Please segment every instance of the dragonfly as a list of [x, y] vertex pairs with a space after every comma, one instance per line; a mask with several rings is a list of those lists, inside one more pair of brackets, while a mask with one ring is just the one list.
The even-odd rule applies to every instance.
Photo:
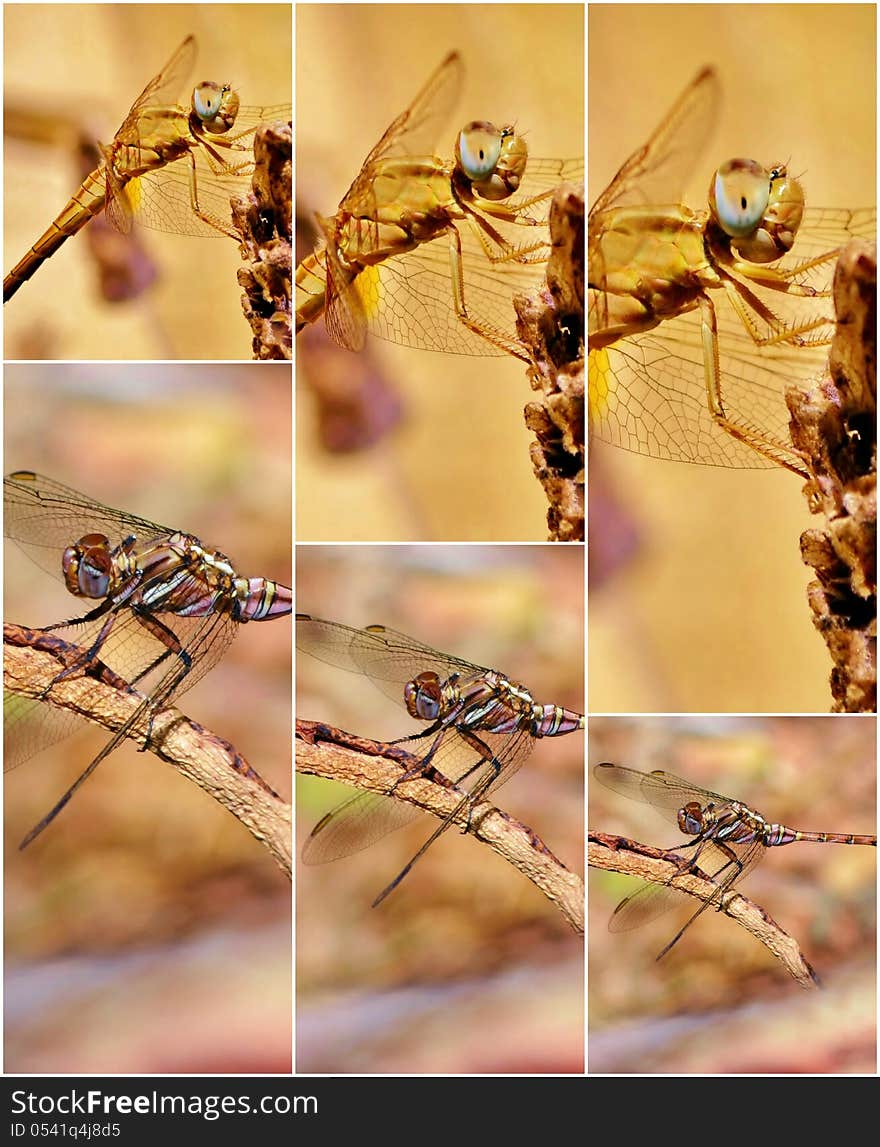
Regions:
[[360, 629], [302, 614], [296, 614], [296, 648], [332, 666], [366, 675], [377, 687], [404, 706], [411, 717], [426, 724], [424, 730], [388, 743], [413, 747], [428, 744], [417, 765], [403, 772], [387, 795], [361, 793], [344, 801], [320, 820], [304, 844], [301, 857], [307, 865], [328, 862], [361, 850], [420, 815], [420, 808], [391, 798], [399, 786], [433, 768], [464, 791], [457, 806], [439, 825], [404, 868], [373, 902], [374, 908], [392, 892], [431, 845], [465, 811], [469, 812], [485, 797], [508, 781], [521, 767], [538, 738], [563, 735], [585, 727], [585, 716], [558, 705], [536, 703], [528, 689], [494, 670], [439, 651], [411, 637], [379, 624]]
[[82, 718], [63, 709], [51, 707], [52, 691], [59, 682], [75, 675], [86, 675], [98, 665], [108, 667], [142, 698], [137, 707], [44, 818], [27, 834], [20, 847], [24, 848], [47, 827], [96, 768], [126, 737], [143, 738], [146, 747], [155, 715], [218, 663], [242, 624], [283, 617], [292, 613], [292, 590], [268, 578], [240, 576], [224, 553], [207, 548], [194, 536], [106, 506], [53, 479], [30, 471], [15, 471], [4, 478], [4, 532], [39, 566], [63, 581], [70, 594], [98, 603], [81, 615], [40, 628], [40, 635], [67, 630], [79, 654], [55, 677], [39, 700], [8, 694], [5, 706], [4, 767], [7, 771], [81, 726]]
[[188, 35], [163, 69], [149, 82], [131, 108], [110, 144], [101, 148], [102, 162], [91, 172], [48, 228], [4, 279], [4, 303], [8, 300], [60, 246], [102, 211], [117, 230], [129, 234], [134, 219], [147, 227], [188, 236], [224, 236], [239, 239], [231, 223], [230, 197], [245, 192], [254, 169], [252, 150], [253, 135], [262, 123], [290, 117], [290, 104], [244, 108], [230, 84], [205, 81], [194, 86], [188, 108], [176, 102], [196, 60], [196, 40]]
[[[768, 848], [800, 841], [876, 846], [877, 836], [799, 830], [765, 820], [763, 816], [742, 802], [701, 787], [665, 771], [657, 770], [649, 773], [609, 763], [594, 766], [593, 776], [604, 786], [623, 796], [648, 804], [692, 839], [676, 850], [694, 849], [681, 871], [688, 872], [698, 867], [716, 884], [713, 892], [658, 954], [657, 961], [668, 953], [694, 921], [710, 906], [723, 911], [726, 896], [763, 858]], [[670, 909], [682, 905], [686, 895], [674, 884], [677, 874], [664, 884], [645, 884], [617, 905], [609, 923], [609, 931], [616, 932], [630, 930], [654, 920]]]
[[806, 478], [805, 462], [789, 441], [785, 387], [822, 373], [835, 324], [831, 289], [835, 264], [843, 244], [855, 237], [873, 237], [877, 217], [874, 208], [852, 210], [806, 206], [804, 186], [785, 163], [736, 158], [724, 161], [712, 177], [705, 209], [693, 210], [681, 202], [688, 175], [712, 134], [721, 100], [717, 73], [708, 67], [696, 76], [642, 147], [632, 153], [590, 209], [588, 225], [588, 378], [591, 430], [598, 439], [656, 458], [732, 467], [782, 466]]
[[583, 180], [583, 159], [559, 160], [530, 157], [525, 137], [512, 125], [497, 126], [485, 120], [467, 122], [454, 141], [454, 158], [439, 158], [438, 141], [458, 97], [465, 71], [459, 54], [450, 52], [409, 106], [394, 119], [366, 159], [332, 218], [316, 217], [324, 242], [298, 265], [296, 276], [297, 333], [323, 316], [327, 330], [338, 344], [355, 352], [363, 349], [367, 332], [408, 347], [474, 355], [511, 354], [528, 362], [527, 352], [515, 332], [513, 295], [539, 286], [550, 251], [548, 217], [553, 190], [563, 182]]

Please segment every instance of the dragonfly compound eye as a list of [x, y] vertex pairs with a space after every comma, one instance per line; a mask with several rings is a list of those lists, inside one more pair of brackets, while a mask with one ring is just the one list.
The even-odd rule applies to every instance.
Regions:
[[96, 599], [105, 597], [110, 590], [113, 566], [109, 540], [106, 536], [99, 534], [84, 535], [74, 546], [67, 547], [62, 556], [62, 569], [67, 590], [77, 596], [83, 596]]
[[756, 263], [769, 262], [779, 258], [791, 249], [803, 218], [805, 202], [803, 188], [798, 180], [789, 176], [784, 164], [771, 169], [769, 199], [760, 227], [755, 234], [735, 243], [736, 250], [744, 258]]
[[704, 824], [703, 810], [699, 802], [689, 802], [678, 811], [678, 824], [681, 831], [687, 835], [697, 835], [703, 831]]
[[709, 201], [713, 217], [724, 232], [735, 239], [751, 235], [761, 223], [770, 197], [770, 175], [766, 169], [754, 160], [738, 158], [726, 161], [716, 172], [709, 189]]
[[215, 134], [221, 134], [229, 130], [233, 125], [239, 110], [240, 102], [237, 93], [231, 90], [228, 85], [221, 85], [207, 81], [200, 84], [194, 89], [192, 100], [193, 110], [205, 129]]
[[494, 172], [502, 151], [503, 133], [492, 124], [484, 121], [473, 121], [461, 130], [456, 143], [456, 158], [460, 167], [468, 179], [478, 183], [488, 179]]
[[406, 684], [404, 691], [404, 698], [407, 709], [411, 716], [417, 719], [429, 721], [436, 720], [440, 713], [442, 698], [442, 690], [439, 676], [433, 672], [424, 672]]

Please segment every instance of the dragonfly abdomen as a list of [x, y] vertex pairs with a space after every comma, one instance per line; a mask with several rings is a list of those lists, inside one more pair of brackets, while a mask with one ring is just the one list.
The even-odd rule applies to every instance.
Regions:
[[792, 829], [782, 824], [766, 824], [764, 843], [768, 846], [782, 845], [798, 841], [825, 843], [837, 843], [855, 845], [865, 845], [876, 846], [876, 836], [870, 835], [848, 834], [804, 831]]
[[538, 737], [562, 735], [585, 728], [585, 719], [583, 715], [563, 707], [550, 704], [541, 705], [536, 703], [533, 708], [531, 732], [533, 736]]
[[292, 592], [290, 588], [265, 577], [236, 578], [236, 586], [238, 593], [237, 604], [234, 613], [235, 620], [243, 622], [250, 621], [260, 621], [286, 615], [292, 611]]
[[106, 197], [105, 177], [102, 168], [98, 168], [87, 176], [76, 193], [43, 234], [4, 279], [3, 297], [5, 302], [14, 295], [21, 285], [30, 278], [44, 261], [57, 251], [68, 238], [74, 235], [91, 219], [104, 209]]

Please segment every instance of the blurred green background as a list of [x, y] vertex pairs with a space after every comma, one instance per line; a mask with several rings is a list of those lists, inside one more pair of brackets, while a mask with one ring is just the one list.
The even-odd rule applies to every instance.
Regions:
[[[106, 761], [41, 837], [21, 854], [16, 845], [107, 741], [107, 734], [89, 728], [30, 759], [5, 777], [5, 1068], [15, 1072], [244, 1072], [289, 1070], [291, 993], [290, 884], [263, 849], [230, 814], [152, 755], [127, 742]], [[280, 363], [206, 366], [6, 366], [5, 371], [5, 469], [37, 469], [117, 508], [195, 533], [203, 542], [227, 553], [244, 575], [264, 575], [291, 584], [290, 368]], [[231, 743], [279, 794], [291, 797], [291, 620], [244, 626], [218, 665], [180, 699], [181, 711]], [[63, 587], [9, 543], [5, 545], [5, 617], [35, 627], [72, 616], [76, 603]]]
[[[382, 906], [372, 910], [370, 903], [426, 839], [435, 823], [427, 815], [351, 857], [318, 866], [297, 865], [297, 1070], [309, 1072], [578, 1072], [583, 1067], [583, 945], [562, 916], [526, 878], [480, 844], [452, 830], [442, 836]], [[447, 652], [493, 667], [524, 683], [538, 700], [583, 709], [583, 555], [581, 547], [539, 546], [477, 546], [297, 547], [297, 607], [304, 612], [352, 625], [387, 624]], [[575, 872], [583, 872], [583, 735], [573, 734], [539, 741], [525, 765], [491, 800], [534, 830], [561, 861]], [[367, 680], [297, 653], [297, 717], [324, 721], [367, 737], [387, 740], [414, 731], [414, 721]], [[354, 790], [309, 776], [297, 780], [297, 850], [321, 816]]]
[[[611, 935], [606, 926], [617, 903], [640, 884], [620, 874], [591, 870], [588, 894], [589, 1073], [873, 1073], [876, 1066], [876, 850], [870, 847], [797, 842], [771, 849], [744, 881], [740, 891], [767, 911], [796, 941], [824, 984], [820, 991], [804, 991], [755, 938], [722, 913], [705, 912], [659, 963], [654, 958], [688, 918], [688, 909], [671, 911], [643, 928]], [[590, 718], [589, 765], [609, 761], [645, 771], [660, 768], [747, 804], [768, 819], [799, 829], [851, 833], [876, 833], [876, 720], [870, 717], [820, 717]], [[619, 834], [659, 847], [674, 848], [686, 839], [651, 807], [605, 789], [589, 774], [589, 829]]]
[[[799, 535], [813, 525], [797, 477], [781, 470], [730, 470], [657, 461], [593, 442], [590, 461], [591, 597], [589, 634], [591, 710], [600, 712], [667, 711], [827, 711], [832, 701], [827, 683], [832, 664], [821, 637], [815, 633], [804, 593], [810, 574], [800, 560]], [[688, 203], [701, 207], [712, 171], [728, 156], [745, 155], [770, 160], [786, 158], [803, 177], [810, 206], [864, 207], [876, 201], [876, 152], [875, 7], [871, 5], [758, 5], [594, 5], [589, 8], [589, 203], [593, 202], [628, 156], [646, 140], [668, 108], [703, 65], [715, 65], [723, 85], [723, 100], [716, 139], [695, 169]]]
[[[4, 6], [4, 272], [9, 270], [46, 229], [82, 181], [75, 152], [12, 133], [19, 116], [71, 119], [90, 137], [107, 145], [146, 84], [164, 67], [188, 33], [197, 36], [198, 56], [192, 84], [207, 79], [233, 83], [244, 106], [291, 102], [291, 7], [283, 4], [78, 4], [20, 4]], [[143, 228], [135, 231], [158, 270], [158, 281], [137, 300], [111, 305], [98, 295], [94, 262], [84, 232], [68, 240], [4, 308], [5, 357], [19, 359], [251, 359], [251, 330], [242, 313], [236, 273], [242, 263], [236, 242], [223, 236], [194, 238]], [[180, 94], [188, 107], [191, 87]]]
[[[545, 495], [532, 473], [522, 409], [532, 398], [524, 364], [511, 357], [475, 357], [414, 350], [371, 338], [360, 356], [326, 343], [321, 322], [298, 337], [297, 521], [299, 538], [311, 540], [543, 540], [547, 537]], [[302, 224], [334, 212], [369, 152], [451, 49], [460, 50], [467, 75], [446, 139], [437, 140], [438, 155], [449, 156], [459, 127], [473, 118], [518, 125], [534, 156], [568, 158], [583, 156], [583, 8], [579, 5], [530, 5], [314, 4], [297, 6], [297, 198]], [[373, 443], [344, 454], [326, 449], [315, 387], [332, 403], [373, 428]]]

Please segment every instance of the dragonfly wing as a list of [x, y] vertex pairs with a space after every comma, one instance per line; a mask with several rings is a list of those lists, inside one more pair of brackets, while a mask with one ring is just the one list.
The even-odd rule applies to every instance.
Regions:
[[195, 38], [191, 35], [186, 37], [168, 62], [157, 75], [150, 80], [132, 106], [116, 135], [125, 136], [131, 134], [133, 138], [137, 138], [137, 122], [144, 107], [159, 106], [172, 106], [178, 104], [187, 79], [194, 69], [197, 51]]
[[371, 846], [388, 833], [416, 819], [422, 811], [417, 806], [379, 794], [360, 793], [337, 806], [318, 822], [302, 848], [301, 858], [305, 864], [320, 864], [350, 855]]
[[720, 85], [716, 74], [710, 67], [701, 71], [679, 98], [646, 143], [628, 158], [609, 185], [592, 206], [589, 215], [625, 204], [665, 205], [680, 203], [689, 174], [712, 133], [720, 105]]
[[15, 541], [35, 562], [54, 576], [62, 579], [61, 560], [64, 549], [89, 533], [103, 533], [116, 545], [132, 533], [141, 541], [165, 537], [177, 531], [101, 504], [53, 479], [28, 471], [19, 471], [4, 477], [4, 535]]
[[[376, 336], [402, 345], [454, 354], [479, 355], [504, 355], [505, 350], [468, 328], [457, 316], [454, 307], [451, 263], [448, 239], [439, 238], [365, 270], [354, 281], [362, 299], [370, 331]], [[517, 338], [513, 300], [514, 294], [536, 290], [544, 280], [546, 262], [523, 263], [509, 262], [493, 265], [472, 235], [459, 228], [462, 243], [464, 296], [468, 316], [482, 329], [509, 341]]]
[[403, 702], [403, 686], [421, 672], [433, 670], [444, 679], [456, 672], [470, 677], [485, 672], [481, 667], [442, 653], [413, 639], [382, 626], [374, 626], [363, 630], [298, 614], [296, 620], [296, 644], [298, 649], [334, 666], [368, 676], [393, 699]]
[[[108, 635], [94, 654], [100, 661], [145, 697], [145, 711], [157, 711], [190, 688], [218, 661], [236, 634], [238, 626], [227, 613], [216, 612], [203, 617], [184, 617], [168, 614], [155, 615], [173, 634], [183, 655], [147, 629], [130, 609], [118, 612]], [[44, 702], [17, 697], [4, 707], [4, 769], [15, 768], [38, 752], [82, 727], [85, 719], [78, 714], [56, 708]], [[91, 649], [104, 622], [100, 620], [53, 630], [53, 635], [82, 650]], [[132, 729], [138, 728], [139, 719], [126, 725]]]
[[[588, 366], [589, 418], [591, 431], [598, 439], [652, 457], [702, 464], [742, 468], [761, 468], [776, 464], [732, 437], [716, 424], [707, 406], [703, 346], [699, 312], [691, 311], [668, 320], [645, 334], [628, 337], [600, 350], [590, 350]], [[766, 292], [771, 307], [789, 323], [819, 321], [816, 344], [757, 346], [723, 295], [717, 302], [719, 363], [723, 400], [728, 416], [741, 427], [751, 428], [773, 447], [776, 459], [799, 467], [804, 464], [793, 449], [788, 428], [790, 416], [784, 397], [787, 386], [797, 383], [804, 385], [822, 376], [829, 348], [820, 341], [830, 334], [832, 309], [830, 298], [800, 299]], [[590, 307], [594, 305], [596, 292], [590, 292]]]
[[[314, 864], [328, 862], [367, 848], [389, 833], [417, 818], [424, 811], [408, 802], [377, 794], [360, 793], [337, 806], [318, 822], [303, 847], [302, 858], [305, 863]], [[473, 792], [481, 799], [505, 783], [520, 768], [533, 747], [534, 738], [525, 730], [517, 730], [502, 737], [486, 734], [487, 746], [495, 756], [489, 763], [451, 727], [444, 734], [430, 764], [448, 780], [460, 786], [463, 800], [467, 792]]]
[[374, 166], [379, 160], [395, 156], [434, 156], [445, 123], [450, 116], [459, 94], [463, 76], [463, 65], [457, 53], [451, 52], [429, 79], [407, 109], [397, 116], [365, 159], [360, 171], [340, 203], [340, 210], [354, 208], [353, 214], [360, 214], [364, 204], [374, 204], [373, 188]]
[[[740, 882], [762, 857], [765, 850], [760, 841], [754, 840], [742, 844], [726, 845], [735, 855], [737, 863], [733, 863], [729, 854], [710, 841], [700, 842], [692, 858], [700, 871], [718, 884], [709, 901], [703, 901], [699, 911], [718, 907], [725, 892]], [[617, 905], [609, 921], [609, 932], [619, 932], [635, 929], [651, 922], [672, 909], [682, 907], [693, 899], [674, 883], [675, 877], [663, 884], [645, 883]]]

